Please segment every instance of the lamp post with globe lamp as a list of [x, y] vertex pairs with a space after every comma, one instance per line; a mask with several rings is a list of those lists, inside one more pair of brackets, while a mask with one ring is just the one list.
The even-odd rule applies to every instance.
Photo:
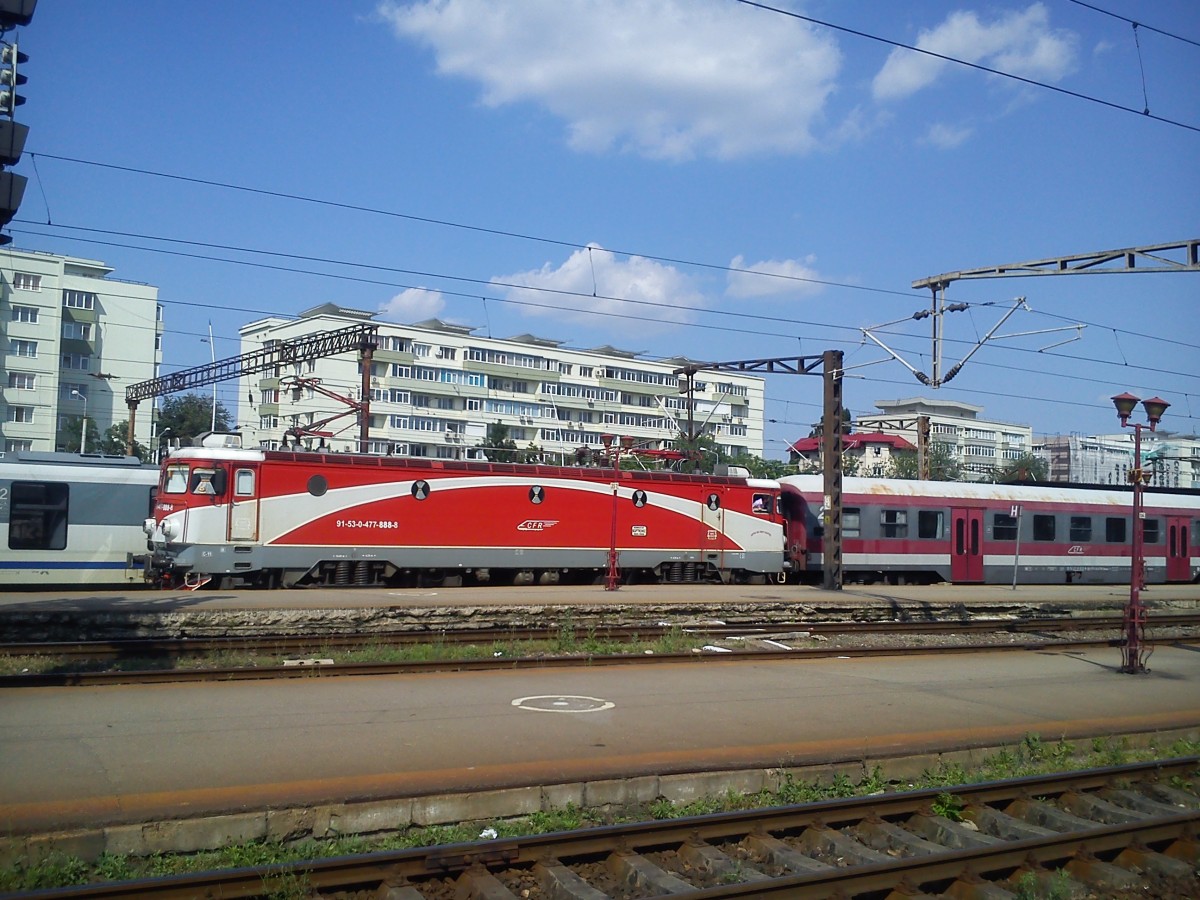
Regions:
[[[1144, 533], [1143, 492], [1145, 483], [1149, 482], [1149, 473], [1141, 468], [1141, 434], [1146, 425], [1136, 422], [1130, 423], [1129, 418], [1140, 398], [1126, 392], [1112, 397], [1122, 427], [1134, 428], [1133, 465], [1128, 476], [1133, 491], [1132, 506], [1132, 541], [1131, 554], [1130, 597], [1124, 613], [1125, 640], [1123, 644], [1121, 673], [1138, 674], [1147, 671], [1142, 656], [1146, 614], [1140, 598], [1140, 591], [1144, 585], [1143, 537]], [[1158, 396], [1141, 402], [1146, 414], [1149, 430], [1153, 432], [1170, 404]]]
[[83, 415], [81, 421], [81, 432], [80, 453], [86, 453], [87, 431], [87, 396], [76, 389], [72, 389], [70, 393], [81, 400], [83, 404]]
[[634, 442], [632, 436], [622, 436], [618, 439], [613, 434], [601, 434], [601, 440], [606, 453], [610, 454], [613, 470], [611, 520], [610, 545], [608, 554], [605, 590], [610, 591], [620, 590], [619, 556], [617, 547], [618, 529], [617, 523], [618, 513], [618, 493], [620, 474], [619, 461], [622, 452], [628, 452], [632, 447]]

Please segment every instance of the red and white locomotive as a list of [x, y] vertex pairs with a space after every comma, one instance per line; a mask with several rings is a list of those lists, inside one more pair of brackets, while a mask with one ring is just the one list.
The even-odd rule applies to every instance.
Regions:
[[[1118, 488], [921, 481], [847, 477], [843, 480], [841, 512], [843, 577], [845, 581], [905, 583], [933, 582], [1019, 584], [1129, 583], [1133, 526], [1130, 490]], [[1143, 540], [1144, 573], [1146, 582], [1190, 582], [1200, 577], [1200, 498], [1195, 491], [1147, 490], [1144, 495]], [[795, 572], [819, 573], [823, 562], [824, 502], [822, 476], [800, 475], [781, 478], [783, 511], [787, 527], [789, 561]]]
[[777, 482], [740, 477], [313, 452], [242, 449], [237, 435], [211, 435], [206, 442], [220, 445], [177, 449], [164, 461], [154, 517], [145, 523], [149, 541], [148, 577], [168, 586], [195, 586], [209, 580], [229, 586], [510, 583], [591, 582], [606, 576], [612, 549], [624, 576], [670, 582], [782, 580], [784, 539]]

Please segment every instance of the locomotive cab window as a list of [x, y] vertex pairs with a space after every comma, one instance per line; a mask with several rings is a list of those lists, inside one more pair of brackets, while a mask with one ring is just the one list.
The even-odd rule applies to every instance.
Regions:
[[165, 494], [183, 494], [187, 492], [188, 478], [188, 467], [185, 465], [172, 465], [167, 467], [165, 476], [163, 489]]
[[254, 470], [250, 469], [238, 469], [235, 474], [235, 478], [234, 495], [240, 497], [248, 497], [254, 495]]
[[769, 514], [772, 510], [772, 499], [770, 494], [759, 494], [755, 493], [752, 499], [752, 512], [760, 514]]
[[29, 482], [13, 481], [11, 487], [8, 547], [14, 550], [64, 550], [67, 544], [68, 507], [69, 503], [69, 485], [63, 483]]
[[228, 473], [223, 469], [198, 469], [192, 471], [189, 482], [191, 494], [199, 495], [220, 496], [225, 494]]

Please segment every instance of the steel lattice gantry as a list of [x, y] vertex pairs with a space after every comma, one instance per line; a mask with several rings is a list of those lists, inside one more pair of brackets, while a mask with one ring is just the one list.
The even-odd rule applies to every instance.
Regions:
[[820, 356], [772, 358], [689, 364], [674, 370], [673, 374], [686, 377], [686, 386], [680, 390], [688, 395], [688, 441], [693, 442], [696, 438], [694, 419], [694, 376], [701, 371], [731, 371], [781, 373], [799, 375], [817, 375], [819, 366], [823, 381], [823, 477], [824, 493], [823, 516], [824, 529], [822, 574], [822, 587], [827, 590], [842, 590], [842, 536], [843, 372], [844, 356], [842, 351], [826, 351]]
[[238, 356], [183, 370], [132, 385], [126, 389], [126, 403], [129, 410], [127, 441], [127, 452], [133, 453], [136, 411], [140, 401], [267, 371], [278, 371], [281, 367], [332, 356], [355, 350], [361, 352], [363, 361], [362, 412], [360, 419], [360, 449], [365, 451], [369, 436], [369, 386], [371, 356], [377, 344], [377, 325], [365, 323], [283, 342]]

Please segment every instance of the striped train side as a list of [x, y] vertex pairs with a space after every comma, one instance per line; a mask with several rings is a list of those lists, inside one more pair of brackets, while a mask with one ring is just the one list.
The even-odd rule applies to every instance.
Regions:
[[75, 586], [108, 587], [142, 584], [146, 545], [142, 522], [152, 511], [159, 473], [158, 466], [144, 465], [134, 457], [125, 457], [28, 451], [0, 452], [0, 590]]
[[[842, 577], [847, 582], [928, 583], [935, 582], [1009, 584], [1129, 583], [1133, 536], [1132, 493], [1130, 488], [1050, 484], [1022, 485], [901, 480], [846, 477], [842, 489]], [[1200, 493], [1189, 490], [1149, 489], [1144, 494], [1144, 570], [1146, 582], [1187, 582], [1200, 580]], [[788, 557], [795, 570], [813, 577], [820, 573], [824, 557], [825, 500], [821, 475], [781, 477], [783, 510], [788, 523]]]

